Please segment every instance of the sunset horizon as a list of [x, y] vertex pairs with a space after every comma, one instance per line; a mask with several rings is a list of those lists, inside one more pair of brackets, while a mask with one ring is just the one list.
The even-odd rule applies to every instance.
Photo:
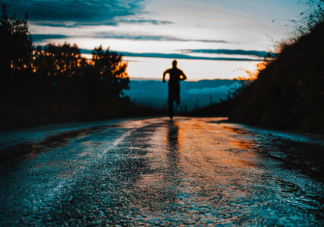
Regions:
[[[29, 29], [34, 45], [45, 45], [49, 43], [62, 44], [66, 43], [77, 44], [84, 56], [90, 55], [92, 49], [101, 45], [105, 49], [109, 47], [111, 51], [115, 51], [124, 55], [124, 60], [128, 62], [128, 73], [131, 78], [161, 78], [162, 70], [170, 66], [172, 59], [179, 59], [179, 65], [187, 70], [188, 80], [215, 79], [232, 79], [247, 76], [244, 72], [236, 69], [241, 68], [254, 72], [256, 64], [262, 62], [265, 55], [274, 51], [275, 45], [289, 34], [289, 28], [285, 26], [290, 24], [290, 20], [297, 19], [299, 14], [306, 9], [305, 5], [296, 0], [291, 0], [284, 3], [278, 0], [274, 1], [248, 1], [243, 4], [239, 1], [221, 2], [207, 1], [165, 1], [161, 2], [157, 1], [135, 0], [126, 2], [120, 0], [110, 4], [100, 1], [91, 3], [81, 2], [80, 3], [51, 1], [33, 1], [26, 4], [22, 1], [0, 1], [7, 5], [8, 14], [15, 14], [19, 17], [24, 18], [25, 13], [28, 13]], [[197, 72], [197, 68], [205, 68], [204, 73]]]

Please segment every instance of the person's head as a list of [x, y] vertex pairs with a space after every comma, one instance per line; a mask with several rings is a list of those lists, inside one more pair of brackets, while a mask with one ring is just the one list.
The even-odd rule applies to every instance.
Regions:
[[177, 61], [175, 60], [173, 60], [172, 64], [173, 68], [176, 68], [177, 64]]

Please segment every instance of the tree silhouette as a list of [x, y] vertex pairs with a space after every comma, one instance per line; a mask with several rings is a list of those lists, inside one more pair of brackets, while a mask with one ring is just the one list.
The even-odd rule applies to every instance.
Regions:
[[112, 52], [108, 49], [104, 51], [101, 45], [92, 51], [92, 61], [94, 62], [94, 66], [93, 71], [97, 81], [101, 81], [102, 86], [112, 95], [119, 96], [119, 94], [123, 94], [122, 91], [124, 89], [129, 89], [129, 78], [126, 72], [127, 64], [122, 61], [122, 55], [115, 53], [117, 52]]
[[[4, 77], [8, 77], [8, 74], [20, 74], [28, 72], [32, 67], [31, 63], [32, 57], [33, 47], [31, 38], [28, 32], [28, 26], [27, 21], [28, 17], [27, 13], [24, 20], [19, 18], [17, 20], [14, 14], [13, 17], [9, 18], [6, 12], [6, 7], [4, 4], [2, 7], [2, 14], [0, 24], [0, 44], [1, 54], [0, 56], [2, 76]], [[2, 78], [7, 79], [9, 78]]]
[[20, 122], [33, 122], [38, 119], [47, 123], [51, 119], [75, 120], [80, 119], [100, 119], [110, 117], [130, 116], [133, 111], [137, 111], [127, 96], [123, 98], [123, 89], [129, 89], [129, 78], [126, 71], [127, 63], [123, 62], [123, 56], [108, 49], [104, 50], [101, 45], [92, 51], [92, 59], [87, 59], [82, 56], [80, 50], [76, 44], [68, 44], [58, 45], [51, 43], [44, 46], [33, 46], [32, 39], [28, 31], [27, 14], [23, 20], [14, 16], [9, 18], [6, 11], [7, 6], [3, 5], [0, 23], [0, 47], [1, 51], [0, 60], [0, 127], [11, 121], [14, 125]]
[[34, 47], [28, 31], [27, 14], [24, 20], [15, 18], [15, 14], [12, 18], [9, 18], [6, 12], [6, 6], [3, 4], [3, 11], [1, 19], [0, 30], [1, 37], [0, 46], [2, 51], [1, 56], [1, 65], [3, 88], [21, 90], [31, 89], [45, 93], [44, 89], [48, 91], [53, 90], [57, 92], [64, 91], [82, 92], [93, 96], [101, 96], [110, 95], [116, 97], [123, 95], [122, 89], [129, 89], [129, 78], [126, 72], [127, 67], [127, 63], [123, 62], [123, 56], [115, 52], [111, 52], [109, 49], [105, 50], [100, 46], [92, 51], [92, 59], [87, 59], [81, 56], [80, 50], [76, 44], [72, 44], [65, 43], [62, 45], [48, 44], [44, 46], [40, 46]]

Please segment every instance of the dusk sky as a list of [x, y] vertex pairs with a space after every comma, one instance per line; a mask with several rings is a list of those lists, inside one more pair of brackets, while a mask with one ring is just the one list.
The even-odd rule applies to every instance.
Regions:
[[179, 68], [183, 69], [189, 80], [224, 78], [230, 79], [246, 75], [242, 72], [233, 70], [240, 68], [253, 70], [257, 62], [268, 52], [273, 50], [275, 42], [287, 36], [289, 28], [289, 19], [295, 19], [299, 14], [308, 8], [297, 0], [198, 0], [131, 0], [127, 1], [115, 0], [1, 0], [1, 4], [6, 4], [9, 15], [15, 14], [19, 17], [23, 17], [25, 13], [29, 13], [29, 20], [30, 29], [35, 45], [43, 45], [47, 43], [76, 43], [85, 53], [91, 53], [91, 49], [102, 44], [104, 48], [110, 47], [111, 50], [122, 52], [129, 63], [128, 70], [129, 77], [156, 78], [161, 78], [164, 70], [171, 67], [171, 61], [177, 58]]

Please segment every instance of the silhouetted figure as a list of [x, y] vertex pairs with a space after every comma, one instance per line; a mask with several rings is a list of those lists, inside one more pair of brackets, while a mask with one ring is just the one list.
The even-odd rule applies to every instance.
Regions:
[[178, 106], [180, 103], [180, 81], [182, 80], [186, 80], [187, 78], [183, 71], [177, 68], [177, 61], [175, 60], [173, 60], [172, 65], [173, 67], [164, 71], [163, 76], [163, 84], [166, 80], [165, 79], [166, 74], [169, 74], [169, 78], [168, 87], [169, 87], [168, 96], [169, 112], [170, 118], [171, 120], [173, 117], [173, 102], [174, 100]]

